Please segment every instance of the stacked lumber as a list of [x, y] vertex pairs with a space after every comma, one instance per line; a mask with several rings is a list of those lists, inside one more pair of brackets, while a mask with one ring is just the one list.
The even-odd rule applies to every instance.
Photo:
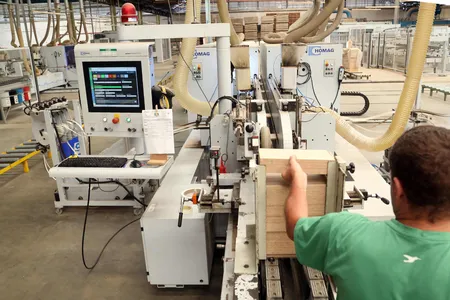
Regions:
[[289, 13], [289, 19], [288, 26], [290, 26], [296, 21], [300, 18], [300, 14], [299, 12], [297, 13]]
[[244, 18], [245, 26], [245, 40], [257, 40], [258, 36], [258, 17], [246, 17]]
[[278, 32], [286, 32], [288, 31], [289, 23], [289, 15], [287, 14], [277, 14], [276, 16], [275, 31]]
[[274, 16], [262, 16], [261, 19], [261, 36], [263, 36], [269, 33], [273, 33], [274, 31]]
[[233, 26], [237, 34], [238, 33], [244, 33], [244, 19], [242, 18], [235, 18], [231, 19]]

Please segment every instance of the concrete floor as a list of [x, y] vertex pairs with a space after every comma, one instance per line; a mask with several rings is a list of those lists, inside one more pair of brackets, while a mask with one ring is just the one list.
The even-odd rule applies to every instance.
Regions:
[[[55, 215], [53, 203], [53, 194], [56, 184], [48, 177], [40, 157], [31, 162], [31, 172], [23, 175], [20, 168], [9, 175], [0, 175], [0, 286], [1, 299], [195, 299], [218, 299], [220, 294], [221, 280], [221, 252], [217, 253], [212, 274], [212, 285], [205, 287], [160, 290], [150, 285], [146, 278], [141, 236], [138, 223], [134, 223], [117, 236], [106, 250], [98, 266], [91, 272], [85, 269], [82, 264], [80, 248], [84, 209], [80, 208], [65, 209], [62, 215]], [[90, 212], [87, 235], [86, 252], [88, 263], [92, 263], [102, 246], [113, 233], [124, 224], [135, 218], [130, 208], [92, 208]], [[374, 115], [395, 108], [403, 84], [393, 83], [373, 83], [369, 84], [353, 83], [342, 86], [346, 90], [358, 90], [368, 95], [371, 101], [371, 108], [366, 116]], [[11, 112], [8, 124], [0, 124], [0, 152], [31, 138], [31, 120], [19, 110]], [[450, 114], [450, 101], [443, 103], [443, 97], [439, 95], [431, 97], [424, 95], [423, 100], [424, 109]], [[343, 110], [356, 110], [360, 105], [360, 99], [353, 97], [343, 97], [341, 101]], [[385, 131], [387, 125], [366, 124], [362, 125], [371, 136]], [[93, 138], [93, 152], [98, 152], [110, 144], [113, 140]], [[381, 153], [364, 153], [372, 163], [378, 163], [381, 159]], [[185, 122], [187, 116], [177, 109], [175, 115], [175, 123], [180, 124]], [[187, 134], [176, 137], [177, 147], [181, 146]], [[440, 124], [441, 120], [435, 120]]]

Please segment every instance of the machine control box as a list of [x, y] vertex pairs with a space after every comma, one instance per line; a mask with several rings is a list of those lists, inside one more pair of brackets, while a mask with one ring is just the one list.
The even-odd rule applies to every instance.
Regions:
[[198, 62], [194, 63], [193, 62], [192, 71], [193, 79], [196, 80], [202, 80], [203, 78], [203, 72], [202, 63]]
[[324, 72], [324, 77], [334, 77], [335, 73], [335, 60], [331, 60], [325, 59], [327, 60], [324, 60], [323, 68]]

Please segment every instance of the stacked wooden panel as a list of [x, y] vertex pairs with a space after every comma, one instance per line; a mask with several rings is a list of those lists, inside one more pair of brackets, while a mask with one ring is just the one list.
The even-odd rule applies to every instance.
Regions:
[[286, 32], [288, 31], [289, 23], [289, 15], [287, 14], [277, 14], [276, 16], [275, 31], [278, 32]]
[[238, 33], [244, 33], [244, 19], [242, 18], [235, 18], [231, 19], [233, 26], [237, 34]]
[[245, 26], [245, 40], [257, 40], [258, 36], [258, 17], [246, 17], [244, 18]]
[[289, 187], [281, 177], [281, 174], [288, 164], [289, 157], [295, 154], [303, 170], [308, 176], [308, 182], [307, 193], [309, 216], [320, 216], [325, 214], [327, 184], [326, 177], [328, 173], [328, 163], [334, 162], [334, 158], [329, 152], [320, 150], [297, 150], [275, 149], [260, 149], [260, 165], [265, 165], [266, 181], [266, 220], [265, 224], [266, 236], [266, 257], [291, 257], [295, 256], [295, 252], [294, 243], [288, 237], [285, 228], [285, 216], [284, 205], [289, 193]]
[[262, 16], [261, 19], [261, 35], [262, 37], [267, 34], [269, 33], [273, 33], [274, 31], [274, 16]]
[[290, 26], [296, 21], [300, 18], [300, 13], [298, 12], [296, 13], [289, 13], [289, 19], [288, 26]]

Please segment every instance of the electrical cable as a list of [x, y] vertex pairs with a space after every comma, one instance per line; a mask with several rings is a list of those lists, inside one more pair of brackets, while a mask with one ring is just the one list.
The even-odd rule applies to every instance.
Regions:
[[236, 99], [230, 96], [220, 96], [215, 102], [211, 109], [210, 115], [207, 120], [206, 123], [209, 123], [213, 116], [214, 111], [219, 102], [226, 99], [232, 101], [230, 102], [246, 107]]
[[301, 77], [307, 77], [303, 82], [299, 83], [297, 81], [297, 85], [301, 85], [305, 84], [311, 80], [312, 74], [311, 68], [308, 62], [303, 62], [299, 64], [299, 69], [301, 65], [305, 65], [306, 69], [307, 69], [307, 73], [304, 75], [299, 74], [297, 70], [297, 75]]
[[317, 102], [318, 102], [319, 106], [322, 106], [317, 96], [315, 89], [313, 80], [312, 71], [310, 66], [309, 63], [305, 62], [301, 63], [306, 66], [308, 70], [308, 71], [310, 74], [310, 78], [312, 89], [314, 96], [315, 97]]
[[124, 229], [135, 222], [140, 220], [140, 218], [135, 219], [128, 223], [123, 226], [112, 235], [105, 244], [96, 259], [93, 265], [89, 266], [87, 265], [84, 247], [85, 249], [85, 239], [86, 233], [87, 223], [89, 208], [91, 192], [91, 178], [89, 178], [88, 187], [87, 203], [85, 212], [85, 216], [83, 225], [82, 238], [81, 252], [82, 256], [82, 261], [85, 268], [89, 270], [93, 270], [96, 266], [100, 260], [106, 248], [113, 239]]
[[333, 109], [334, 107], [334, 105], [337, 100], [337, 98], [339, 94], [340, 89], [342, 82], [339, 82], [338, 85], [336, 93], [333, 101], [330, 107], [330, 109]]

